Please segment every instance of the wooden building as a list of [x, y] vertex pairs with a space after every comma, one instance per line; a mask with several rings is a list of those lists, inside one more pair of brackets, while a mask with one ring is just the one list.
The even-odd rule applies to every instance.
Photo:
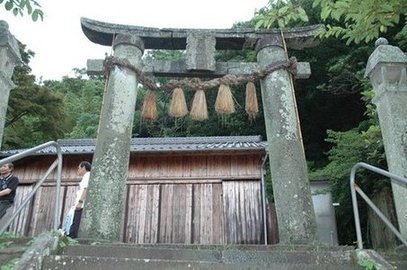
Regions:
[[[194, 137], [172, 138], [132, 138], [125, 208], [125, 216], [122, 241], [132, 243], [174, 243], [197, 244], [259, 244], [264, 243], [265, 214], [262, 190], [263, 161], [266, 154], [265, 144], [259, 136], [238, 136], [234, 137]], [[56, 172], [54, 172], [41, 187], [30, 204], [12, 225], [10, 230], [21, 235], [36, 235], [52, 228], [55, 204], [55, 184]], [[95, 140], [89, 139], [60, 140], [63, 156], [61, 222], [73, 203], [80, 178], [77, 174], [77, 166], [81, 160], [91, 161], [95, 146]], [[56, 157], [54, 149], [46, 149], [35, 155], [15, 162], [15, 173], [20, 179], [15, 208], [42, 177]], [[1, 151], [3, 157], [17, 153], [22, 150]]]

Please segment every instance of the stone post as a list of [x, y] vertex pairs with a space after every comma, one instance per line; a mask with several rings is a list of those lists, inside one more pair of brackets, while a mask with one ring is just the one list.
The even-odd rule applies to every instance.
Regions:
[[[372, 83], [375, 96], [373, 102], [377, 107], [378, 116], [384, 143], [387, 162], [390, 172], [403, 177], [407, 177], [407, 78], [406, 74], [407, 64], [407, 56], [397, 47], [389, 45], [385, 38], [381, 38], [376, 41], [376, 48], [369, 58], [368, 61], [365, 75], [369, 77]], [[405, 239], [407, 239], [407, 188], [393, 183], [392, 188], [400, 232]]]
[[[136, 72], [128, 68], [114, 65], [110, 72], [102, 106], [95, 151], [89, 183], [87, 200], [85, 204], [84, 214], [81, 224], [80, 237], [118, 241], [121, 240], [121, 233], [124, 217], [124, 204], [129, 162], [131, 137], [138, 87]], [[119, 34], [113, 43], [114, 57], [124, 60], [136, 68], [141, 69], [144, 46], [142, 40], [138, 37], [129, 35]]]
[[4, 131], [5, 122], [8, 105], [10, 90], [15, 87], [11, 79], [15, 66], [21, 62], [21, 58], [17, 41], [14, 36], [13, 37], [9, 31], [8, 24], [4, 21], [0, 20], [0, 97], [0, 148], [1, 148]]
[[[268, 74], [261, 82], [261, 88], [270, 162], [274, 196], [279, 227], [280, 244], [313, 244], [317, 239], [316, 219], [313, 207], [307, 169], [293, 87], [289, 73], [284, 68]], [[286, 60], [286, 55], [280, 35], [274, 35], [260, 40], [257, 46], [257, 59], [260, 67], [264, 68], [273, 62]]]

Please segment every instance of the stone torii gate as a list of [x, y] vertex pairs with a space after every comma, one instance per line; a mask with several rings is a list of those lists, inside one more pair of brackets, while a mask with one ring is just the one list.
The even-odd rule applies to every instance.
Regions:
[[[257, 69], [266, 67], [273, 63], [286, 61], [285, 42], [289, 48], [300, 49], [316, 46], [314, 34], [319, 25], [283, 31], [284, 41], [280, 30], [255, 31], [251, 29], [162, 29], [112, 24], [81, 18], [82, 31], [92, 42], [102, 45], [113, 46], [114, 57], [125, 61], [134, 68], [155, 76], [180, 77], [204, 77], [209, 78], [220, 77], [226, 74], [249, 74]], [[110, 69], [102, 107], [92, 171], [90, 176], [89, 193], [80, 232], [82, 237], [120, 241], [123, 218], [123, 205], [125, 193], [130, 152], [130, 141], [138, 89], [138, 74], [131, 68], [115, 65]], [[311, 243], [317, 240], [315, 216], [312, 203], [304, 151], [293, 87], [289, 72], [283, 68], [270, 73], [261, 80], [261, 88], [273, 185], [281, 243]], [[220, 63], [215, 61], [215, 51], [224, 49], [234, 50], [253, 49], [257, 52], [257, 63]], [[186, 60], [143, 62], [142, 56], [145, 49], [186, 50]], [[100, 74], [104, 73], [103, 60], [88, 60], [88, 74]], [[310, 74], [309, 63], [298, 63], [296, 78], [308, 78]]]

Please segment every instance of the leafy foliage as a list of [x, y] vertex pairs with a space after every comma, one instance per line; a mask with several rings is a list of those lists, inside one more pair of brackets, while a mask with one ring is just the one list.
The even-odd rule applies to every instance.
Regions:
[[20, 44], [20, 49], [23, 61], [26, 65], [16, 67], [12, 79], [17, 87], [10, 92], [8, 107], [6, 118], [3, 145], [4, 148], [17, 148], [33, 146], [50, 140], [54, 140], [63, 136], [65, 128], [60, 120], [66, 118], [61, 109], [62, 107], [62, 100], [60, 96], [51, 92], [49, 88], [35, 84], [35, 76], [29, 74], [30, 70], [28, 63], [30, 59], [34, 54], [31, 51], [25, 52], [25, 46]]
[[363, 266], [365, 270], [373, 270], [377, 269], [376, 266], [376, 264], [372, 259], [368, 258], [363, 258], [358, 260], [358, 266], [359, 264], [362, 268]]
[[299, 4], [292, 1], [278, 0], [269, 0], [269, 6], [262, 9], [257, 12], [257, 16], [255, 19], [256, 23], [255, 28], [266, 28], [277, 27], [282, 29], [289, 25], [290, 23], [294, 23], [298, 21], [305, 22], [309, 21], [308, 17], [305, 11]]
[[66, 128], [65, 138], [96, 138], [98, 124], [104, 89], [104, 80], [101, 78], [82, 79], [82, 71], [77, 71], [76, 78], [65, 77], [60, 81], [47, 81], [43, 83], [49, 86], [49, 87], [63, 96], [63, 110], [67, 117], [64, 120]]
[[35, 22], [39, 19], [43, 20], [43, 15], [44, 15], [40, 5], [37, 1], [33, 0], [0, 0], [0, 4], [4, 4], [5, 9], [8, 11], [12, 12], [15, 16], [19, 15], [23, 16], [26, 11], [27, 15], [31, 15], [31, 19]]
[[[323, 177], [331, 180], [331, 184], [333, 197], [335, 201], [340, 203], [340, 207], [336, 209], [339, 240], [344, 244], [351, 244], [355, 238], [355, 232], [353, 214], [350, 191], [349, 180], [351, 169], [356, 163], [362, 161], [377, 167], [386, 168], [387, 166], [385, 158], [383, 141], [375, 110], [371, 105], [372, 90], [365, 90], [363, 94], [365, 102], [370, 105], [367, 111], [369, 115], [369, 119], [360, 123], [358, 127], [347, 131], [337, 132], [330, 130], [327, 131], [328, 135], [327, 141], [334, 145], [328, 152], [329, 164], [322, 169], [312, 173], [312, 177]], [[364, 171], [357, 173], [357, 182], [368, 196], [372, 196], [385, 187], [389, 187], [389, 181], [386, 181], [377, 175]], [[361, 203], [360, 210], [360, 216], [363, 234], [367, 238], [367, 206]]]
[[13, 270], [16, 264], [18, 263], [19, 259], [20, 258], [15, 258], [9, 261], [5, 264], [0, 267], [0, 270]]
[[313, 7], [320, 7], [321, 11], [320, 15], [323, 20], [333, 22], [326, 25], [326, 30], [321, 33], [321, 36], [327, 37], [331, 36], [340, 37], [346, 40], [348, 45], [352, 42], [359, 43], [362, 41], [369, 42], [379, 37], [380, 33], [386, 33], [391, 28], [396, 26], [404, 21], [404, 27], [398, 34], [399, 38], [407, 36], [407, 26], [405, 20], [407, 13], [407, 2], [398, 0], [369, 0], [357, 1], [341, 0], [337, 1], [329, 0], [313, 0]]
[[[398, 0], [364, 0], [360, 1], [340, 0], [312, 0], [312, 8], [320, 11], [319, 16], [326, 25], [325, 29], [321, 29], [318, 35], [325, 38], [330, 37], [341, 38], [345, 40], [347, 44], [365, 42], [367, 43], [377, 38], [384, 33], [392, 33], [394, 28], [403, 27], [393, 34], [406, 46], [407, 28], [406, 20], [407, 12], [407, 2]], [[256, 20], [256, 28], [265, 28], [278, 27], [282, 29], [291, 23], [300, 21], [305, 22], [309, 21], [309, 16], [302, 7], [306, 6], [311, 0], [270, 0], [268, 6], [260, 10]]]

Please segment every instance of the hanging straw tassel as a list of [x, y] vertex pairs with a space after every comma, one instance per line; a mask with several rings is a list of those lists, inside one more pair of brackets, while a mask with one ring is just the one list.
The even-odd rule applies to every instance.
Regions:
[[259, 110], [258, 108], [258, 104], [256, 91], [255, 84], [252, 82], [248, 82], [246, 86], [246, 100], [245, 109], [248, 115], [250, 120], [252, 120], [256, 117]]
[[235, 112], [235, 108], [233, 98], [230, 87], [228, 85], [222, 84], [221, 84], [218, 91], [217, 97], [215, 103], [215, 108], [216, 112], [217, 112], [224, 115], [226, 114], [230, 114]]
[[142, 118], [148, 120], [152, 121], [157, 119], [158, 115], [156, 103], [156, 96], [155, 92], [151, 90], [147, 90], [147, 91], [144, 98], [142, 109]]
[[169, 115], [173, 117], [183, 117], [188, 114], [188, 110], [184, 94], [182, 89], [180, 88], [175, 88], [173, 91], [169, 109]]
[[191, 118], [194, 120], [201, 121], [208, 119], [208, 113], [206, 99], [204, 91], [200, 89], [195, 92], [195, 93], [190, 113]]

